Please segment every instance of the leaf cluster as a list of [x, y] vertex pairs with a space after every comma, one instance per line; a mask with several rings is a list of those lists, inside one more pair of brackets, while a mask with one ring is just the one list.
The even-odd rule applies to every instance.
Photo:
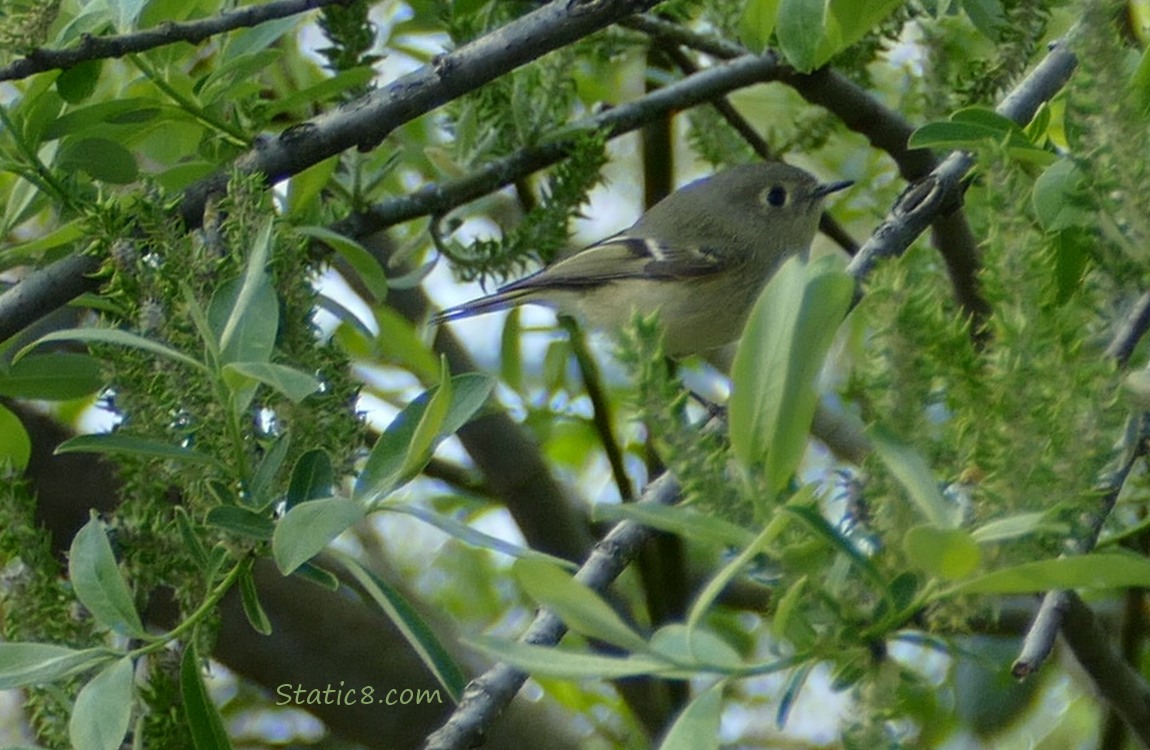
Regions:
[[504, 232], [498, 240], [477, 238], [468, 247], [461, 247], [455, 242], [442, 247], [453, 262], [453, 268], [462, 280], [472, 280], [492, 276], [503, 278], [520, 272], [530, 264], [550, 262], [564, 246], [570, 235], [569, 224], [572, 219], [581, 215], [581, 209], [591, 189], [602, 181], [601, 170], [606, 161], [605, 143], [598, 133], [585, 133], [580, 136], [569, 157], [552, 169], [539, 199], [515, 226]]

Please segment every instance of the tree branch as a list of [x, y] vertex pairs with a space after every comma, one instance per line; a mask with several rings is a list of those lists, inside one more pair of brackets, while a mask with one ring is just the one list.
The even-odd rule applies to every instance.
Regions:
[[[527, 678], [526, 673], [500, 662], [469, 684], [460, 702], [448, 721], [427, 739], [425, 750], [460, 750], [476, 747], [489, 727], [514, 697]], [[655, 534], [654, 530], [626, 520], [617, 525], [599, 542], [586, 562], [575, 575], [574, 579], [596, 591], [604, 591], [638, 553], [641, 547]], [[520, 641], [535, 645], [556, 645], [568, 629], [557, 615], [544, 608], [540, 610]], [[673, 505], [679, 500], [679, 484], [668, 472], [649, 484], [639, 502], [648, 504]]]
[[[526, 63], [655, 4], [656, 0], [556, 0], [451, 52], [440, 55], [430, 63], [353, 102], [287, 129], [276, 137], [260, 140], [256, 147], [237, 159], [232, 166], [245, 173], [260, 172], [272, 184], [356, 145], [363, 151], [373, 147], [395, 128]], [[38, 315], [64, 304], [78, 294], [98, 288], [97, 281], [84, 277], [89, 261], [76, 261], [33, 272], [14, 288], [0, 296], [0, 311], [7, 305], [10, 314], [0, 317], [0, 341], [35, 321]], [[186, 190], [178, 211], [189, 230], [200, 225], [207, 196], [225, 190], [230, 168], [198, 182]]]
[[334, 227], [337, 231], [359, 236], [426, 215], [442, 214], [508, 185], [522, 177], [559, 162], [569, 154], [584, 132], [597, 132], [611, 138], [636, 129], [652, 119], [706, 102], [729, 91], [777, 78], [782, 66], [774, 54], [760, 56], [749, 55], [716, 65], [635, 100], [573, 123], [541, 145], [525, 148], [506, 157], [487, 163], [461, 178], [442, 183], [428, 183], [412, 193], [376, 204], [366, 210], [339, 223]]
[[[262, 173], [270, 185], [354, 146], [365, 152], [377, 146], [392, 130], [523, 65], [631, 15], [653, 6], [657, 0], [555, 0], [453, 51], [437, 55], [433, 61], [364, 96], [341, 107], [294, 126], [258, 145], [234, 163], [244, 173]], [[221, 189], [229, 175], [223, 171], [188, 188], [179, 209], [187, 227], [199, 226], [206, 196]]]
[[5, 341], [32, 323], [66, 304], [82, 293], [99, 288], [99, 281], [91, 276], [99, 270], [100, 260], [91, 255], [79, 253], [64, 258], [46, 267], [32, 273], [0, 296], [0, 341]]
[[[955, 151], [925, 180], [907, 191], [849, 266], [848, 271], [861, 283], [870, 272], [879, 258], [901, 254], [945, 207], [957, 201], [961, 194], [959, 181], [973, 162], [969, 154]], [[426, 750], [443, 750], [473, 747], [526, 680], [527, 674], [501, 662], [468, 685], [463, 699], [445, 725], [427, 739]], [[615, 526], [574, 577], [593, 590], [601, 592], [618, 576], [654, 532], [628, 521]], [[1043, 99], [1032, 92], [1041, 91], [1048, 98], [1058, 91], [1075, 67], [1074, 55], [1057, 45], [1042, 63], [1019, 86], [1026, 94], [1014, 92], [1004, 100], [998, 112], [1016, 120], [1029, 120]], [[535, 645], [556, 645], [566, 632], [566, 627], [558, 617], [544, 607], [520, 640]], [[648, 485], [639, 501], [670, 505], [679, 502], [678, 482], [668, 471]]]
[[[949, 212], [961, 204], [962, 179], [974, 163], [974, 155], [964, 151], [955, 151], [918, 183], [913, 185], [904, 193], [883, 222], [866, 242], [848, 268], [857, 278], [867, 275], [878, 259], [899, 255], [921, 234], [940, 213]], [[1040, 105], [1062, 89], [1077, 65], [1076, 57], [1062, 44], [1054, 44], [1046, 57], [1002, 102], [995, 112], [1024, 126], [1033, 116]]]
[[263, 4], [253, 5], [221, 14], [213, 18], [183, 23], [165, 22], [156, 27], [128, 34], [100, 37], [83, 34], [77, 46], [61, 49], [36, 48], [25, 56], [0, 68], [0, 81], [21, 79], [45, 71], [69, 68], [81, 63], [100, 59], [117, 58], [180, 42], [196, 43], [220, 33], [261, 24], [268, 21], [291, 16], [329, 5], [348, 5], [352, 0], [274, 0]]
[[[823, 107], [834, 114], [850, 129], [863, 135], [874, 146], [891, 156], [904, 179], [910, 182], [920, 179], [938, 165], [935, 158], [928, 149], [907, 149], [908, 139], [914, 128], [905, 120], [848, 79], [827, 67], [809, 74], [801, 74], [784, 65], [778, 80], [792, 87], [809, 102]], [[935, 216], [934, 244], [946, 262], [949, 276], [958, 302], [979, 322], [990, 313], [989, 306], [982, 297], [977, 278], [979, 263], [976, 243], [962, 212], [955, 212], [945, 216]], [[674, 23], [649, 15], [642, 15], [620, 22], [629, 28], [724, 59], [746, 54], [748, 50], [735, 43], [693, 32]]]

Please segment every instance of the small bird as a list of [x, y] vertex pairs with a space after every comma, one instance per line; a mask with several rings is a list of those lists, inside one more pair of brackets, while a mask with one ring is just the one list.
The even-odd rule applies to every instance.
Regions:
[[758, 163], [733, 167], [685, 186], [656, 204], [632, 226], [479, 299], [443, 310], [431, 320], [433, 325], [528, 303], [539, 303], [583, 320], [593, 328], [614, 331], [628, 324], [636, 312], [646, 316], [656, 312], [663, 329], [666, 353], [673, 357], [713, 353], [736, 341], [755, 301], [775, 270], [791, 255], [807, 252], [818, 227], [824, 196], [852, 185], [851, 181], [821, 184], [806, 171], [781, 163]]

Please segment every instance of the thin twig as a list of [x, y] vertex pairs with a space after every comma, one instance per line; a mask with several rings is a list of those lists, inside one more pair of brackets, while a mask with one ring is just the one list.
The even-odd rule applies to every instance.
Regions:
[[84, 33], [76, 46], [63, 49], [39, 48], [0, 68], [0, 80], [17, 80], [45, 71], [69, 68], [81, 63], [102, 59], [117, 58], [181, 42], [196, 43], [215, 35], [236, 29], [255, 26], [273, 20], [287, 17], [330, 5], [348, 5], [352, 0], [274, 0], [223, 13], [212, 18], [182, 23], [165, 22], [153, 28], [122, 35], [99, 37]]
[[[657, 0], [554, 0], [454, 50], [439, 55], [425, 65], [345, 105], [298, 124], [262, 142], [235, 161], [234, 167], [243, 173], [261, 173], [271, 185], [354, 146], [363, 151], [375, 148], [396, 128], [515, 69], [655, 4]], [[188, 227], [195, 228], [201, 220], [205, 197], [225, 185], [232, 170], [222, 170], [187, 189], [178, 211]]]
[[[654, 4], [656, 0], [556, 0], [451, 52], [438, 56], [430, 63], [361, 98], [287, 130], [273, 138], [263, 139], [227, 168], [187, 188], [178, 210], [187, 229], [199, 227], [208, 195], [222, 193], [233, 170], [263, 174], [270, 185], [352, 147], [371, 149], [395, 128], [522, 65]], [[8, 313], [0, 319], [0, 341], [5, 340], [47, 312], [64, 304], [78, 294], [97, 289], [99, 284], [83, 275], [91, 270], [86, 261], [34, 271], [13, 289], [0, 296], [0, 309]], [[75, 275], [67, 279], [60, 278], [60, 271], [70, 269]]]
[[378, 203], [332, 227], [343, 233], [359, 236], [427, 215], [443, 214], [510, 184], [521, 177], [557, 163], [570, 154], [585, 132], [597, 132], [609, 139], [634, 130], [650, 120], [671, 111], [685, 109], [708, 101], [724, 93], [759, 82], [773, 80], [782, 68], [775, 55], [757, 56], [749, 55], [712, 67], [630, 102], [573, 123], [540, 145], [526, 148], [477, 168], [464, 177], [441, 183], [428, 183], [411, 193]]
[[1150, 292], [1145, 292], [1137, 301], [1125, 319], [1117, 334], [1105, 351], [1105, 355], [1115, 361], [1119, 367], [1125, 367], [1137, 344], [1150, 328]]

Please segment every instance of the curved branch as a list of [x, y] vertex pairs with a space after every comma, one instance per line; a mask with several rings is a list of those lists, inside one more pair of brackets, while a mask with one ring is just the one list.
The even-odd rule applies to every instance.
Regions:
[[100, 37], [83, 34], [77, 46], [61, 49], [39, 48], [0, 68], [0, 81], [22, 79], [41, 72], [72, 67], [80, 63], [109, 58], [117, 58], [180, 42], [196, 43], [220, 33], [261, 24], [268, 21], [291, 16], [329, 5], [347, 5], [353, 0], [275, 0], [267, 3], [250, 6], [221, 14], [213, 18], [183, 23], [162, 23], [157, 27], [123, 35]]
[[[906, 190], [848, 267], [849, 271], [860, 278], [868, 274], [879, 259], [899, 255], [941, 214], [949, 213], [960, 205], [963, 189], [961, 181], [974, 163], [974, 155], [964, 151], [954, 151], [926, 177]], [[1066, 84], [1078, 64], [1075, 55], [1062, 44], [1054, 44], [1046, 57], [1002, 102], [995, 112], [1024, 126], [1029, 121], [1042, 103], [1052, 97]]]
[[[438, 56], [434, 61], [359, 99], [289, 129], [274, 138], [261, 140], [232, 166], [246, 173], [261, 172], [271, 184], [354, 146], [369, 150], [397, 127], [555, 49], [579, 39], [625, 17], [653, 6], [657, 0], [556, 0], [449, 53]], [[97, 289], [98, 284], [70, 266], [61, 264], [34, 272], [0, 298], [0, 342], [35, 321], [44, 311], [60, 306], [82, 292]], [[178, 210], [187, 228], [199, 227], [208, 195], [224, 191], [231, 169], [224, 170], [187, 188]]]
[[573, 123], [541, 145], [525, 148], [501, 159], [490, 162], [461, 178], [443, 183], [428, 183], [412, 193], [377, 204], [337, 225], [336, 230], [360, 236], [426, 215], [442, 214], [508, 185], [534, 172], [559, 162], [569, 154], [584, 132], [595, 131], [611, 138], [636, 129], [652, 119], [711, 100], [729, 91], [766, 81], [776, 80], [783, 67], [774, 54], [748, 55], [719, 64], [659, 89], [636, 100]]
[[[834, 114], [850, 129], [863, 135], [874, 146], [891, 156], [903, 178], [910, 182], [920, 179], [936, 167], [938, 162], [929, 150], [907, 148], [907, 141], [914, 129], [911, 124], [845, 77], [827, 67], [804, 75], [785, 65], [778, 80], [792, 87], [808, 102], [821, 106]], [[977, 277], [979, 262], [976, 242], [961, 212], [953, 212], [945, 216], [935, 216], [934, 243], [945, 260], [956, 298], [965, 310], [974, 317], [976, 324], [989, 314], [990, 308], [982, 296]], [[621, 24], [661, 39], [690, 48], [721, 59], [728, 59], [748, 52], [738, 44], [691, 31], [671, 22], [649, 15], [642, 15], [625, 21]]]
[[[555, 0], [453, 51], [436, 56], [433, 61], [360, 98], [266, 139], [236, 161], [235, 167], [245, 173], [262, 173], [270, 185], [354, 146], [365, 152], [375, 147], [394, 129], [515, 69], [635, 13], [653, 6], [657, 0]], [[224, 187], [230, 173], [224, 170], [188, 188], [179, 209], [185, 224], [192, 229], [200, 224], [206, 197]]]

